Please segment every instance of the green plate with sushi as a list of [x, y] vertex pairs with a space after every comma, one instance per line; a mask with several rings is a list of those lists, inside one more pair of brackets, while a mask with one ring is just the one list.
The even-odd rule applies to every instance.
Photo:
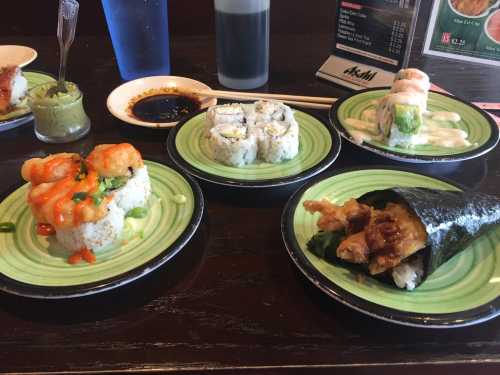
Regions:
[[499, 139], [499, 130], [497, 125], [487, 113], [467, 102], [450, 95], [430, 91], [427, 104], [428, 113], [445, 112], [456, 112], [460, 117], [459, 122], [447, 121], [442, 121], [440, 125], [444, 128], [453, 128], [465, 131], [470, 145], [463, 147], [445, 147], [440, 145], [422, 144], [407, 148], [398, 146], [390, 147], [385, 142], [374, 137], [361, 143], [353, 138], [352, 131], [356, 130], [349, 121], [356, 120], [363, 120], [366, 113], [375, 110], [378, 100], [388, 93], [388, 88], [377, 88], [363, 90], [339, 99], [332, 107], [330, 111], [330, 121], [345, 139], [358, 146], [382, 156], [400, 161], [418, 163], [462, 161], [483, 155], [495, 147]]
[[197, 178], [221, 185], [252, 188], [280, 186], [301, 181], [323, 171], [334, 162], [340, 152], [341, 142], [339, 133], [326, 124], [318, 117], [302, 111], [294, 110], [294, 116], [299, 125], [299, 153], [292, 159], [275, 164], [259, 161], [239, 167], [225, 165], [213, 159], [207, 138], [204, 133], [205, 129], [206, 110], [197, 113], [177, 125], [170, 133], [167, 142], [167, 149], [174, 162], [180, 167]]
[[[405, 325], [432, 328], [458, 327], [480, 323], [500, 315], [500, 249], [498, 245], [500, 241], [499, 213], [486, 203], [476, 211], [485, 217], [494, 216], [488, 231], [475, 235], [467, 247], [461, 251], [452, 252], [446, 245], [468, 234], [457, 228], [474, 219], [476, 215], [462, 214], [451, 204], [430, 202], [429, 194], [413, 198], [420, 206], [419, 217], [427, 216], [426, 229], [430, 238], [441, 230], [447, 231], [443, 236], [438, 238], [441, 248], [437, 250], [430, 239], [420, 256], [426, 256], [423, 267], [436, 266], [413, 291], [400, 289], [386, 279], [369, 275], [366, 269], [338, 259], [333, 249], [334, 258], [321, 256], [312, 251], [310, 240], [319, 232], [317, 222], [320, 215], [307, 212], [303, 205], [304, 201], [326, 199], [332, 203], [340, 205], [352, 198], [358, 198], [369, 192], [396, 187], [420, 187], [434, 189], [440, 194], [460, 194], [461, 188], [450, 182], [424, 175], [384, 167], [359, 170], [342, 170], [323, 174], [306, 183], [288, 202], [282, 215], [282, 231], [284, 242], [291, 257], [298, 267], [312, 283], [336, 300], [365, 314], [391, 322]], [[494, 203], [494, 207], [500, 207], [500, 198], [485, 196]], [[451, 213], [454, 208], [453, 219], [446, 219], [447, 211]], [[440, 220], [445, 220], [447, 224], [439, 226]], [[466, 203], [465, 209], [471, 208]]]
[[[27, 103], [27, 97], [19, 104], [13, 110], [6, 114], [0, 114], [0, 132], [8, 130], [22, 125], [32, 120], [33, 118], [31, 111]], [[38, 85], [56, 80], [54, 77], [46, 73], [33, 71], [26, 71], [22, 73], [28, 82], [28, 90]]]
[[146, 161], [152, 185], [152, 193], [148, 215], [142, 219], [126, 218], [126, 224], [119, 242], [102, 250], [96, 254], [96, 261], [92, 265], [85, 262], [72, 265], [67, 262], [68, 254], [50, 237], [39, 236], [36, 232], [36, 222], [26, 201], [29, 183], [24, 185], [13, 192], [0, 203], [0, 217], [2, 222], [12, 222], [17, 226], [14, 233], [0, 233], [0, 290], [13, 294], [36, 298], [51, 299], [78, 297], [93, 294], [115, 288], [133, 281], [151, 272], [169, 260], [180, 251], [191, 238], [200, 224], [204, 208], [202, 192], [196, 182], [190, 177], [179, 171], [155, 162]]

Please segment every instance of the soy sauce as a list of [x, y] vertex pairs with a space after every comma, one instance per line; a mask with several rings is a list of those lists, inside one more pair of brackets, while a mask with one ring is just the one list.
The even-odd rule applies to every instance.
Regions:
[[147, 122], [161, 123], [178, 121], [183, 117], [199, 109], [200, 107], [200, 102], [195, 98], [180, 94], [164, 93], [166, 94], [159, 94], [142, 98], [132, 105], [131, 110], [133, 115], [138, 119]]

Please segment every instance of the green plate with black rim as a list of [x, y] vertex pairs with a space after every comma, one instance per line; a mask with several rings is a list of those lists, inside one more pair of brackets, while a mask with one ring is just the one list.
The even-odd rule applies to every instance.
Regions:
[[320, 118], [305, 112], [294, 110], [294, 114], [300, 128], [299, 143], [299, 154], [293, 159], [277, 164], [258, 162], [240, 167], [233, 167], [224, 165], [212, 159], [208, 141], [204, 134], [206, 110], [196, 113], [178, 124], [170, 133], [167, 142], [167, 150], [173, 161], [181, 168], [200, 179], [222, 185], [253, 188], [279, 186], [298, 182], [310, 177], [324, 170], [334, 162], [340, 152], [341, 140], [337, 131], [323, 122]]
[[366, 109], [375, 107], [374, 101], [378, 100], [389, 92], [389, 88], [375, 88], [362, 90], [338, 100], [332, 107], [330, 111], [330, 121], [345, 139], [362, 148], [388, 158], [406, 162], [421, 163], [462, 161], [483, 155], [493, 149], [499, 141], [499, 129], [494, 120], [485, 112], [479, 108], [467, 102], [450, 95], [430, 91], [427, 105], [430, 111], [446, 111], [459, 113], [461, 120], [457, 123], [448, 122], [445, 126], [453, 128], [458, 128], [467, 132], [470, 146], [463, 148], [456, 148], [427, 145], [418, 145], [412, 148], [391, 147], [380, 141], [372, 140], [358, 144], [353, 140], [348, 131], [350, 127], [346, 122], [347, 118], [361, 119], [362, 112]]
[[[83, 262], [75, 265], [67, 264], [67, 253], [62, 250], [53, 237], [44, 237], [36, 234], [36, 222], [26, 201], [29, 184], [25, 184], [13, 192], [0, 203], [0, 220], [16, 223], [16, 232], [0, 234], [0, 290], [13, 294], [36, 298], [52, 299], [78, 297], [97, 293], [112, 289], [131, 282], [151, 272], [174, 257], [191, 238], [200, 224], [204, 208], [204, 202], [201, 190], [195, 181], [184, 173], [158, 163], [146, 161], [152, 185], [152, 194], [148, 216], [143, 219], [127, 219], [122, 238], [115, 244], [104, 249], [96, 254], [96, 262], [92, 264]], [[187, 198], [185, 203], [180, 204], [174, 196], [181, 194]]]
[[420, 174], [383, 167], [379, 168], [355, 170], [343, 170], [322, 174], [306, 184], [291, 197], [284, 210], [282, 217], [282, 235], [289, 254], [298, 267], [311, 282], [336, 300], [365, 314], [391, 322], [405, 325], [432, 328], [445, 328], [471, 325], [486, 321], [500, 315], [500, 226], [476, 239], [470, 246], [441, 266], [411, 293], [368, 276], [359, 281], [356, 272], [344, 265], [329, 263], [318, 257], [307, 249], [306, 243], [318, 230], [316, 223], [320, 214], [307, 213], [303, 207], [304, 200], [327, 198], [338, 205], [351, 198], [356, 198], [370, 191], [398, 186], [411, 187], [423, 187], [446, 190], [460, 190], [460, 187], [450, 182]]
[[[15, 109], [8, 113], [4, 115], [0, 115], [0, 132], [12, 129], [22, 125], [34, 119], [29, 107], [27, 103], [27, 98], [25, 98]], [[53, 76], [46, 73], [34, 71], [26, 71], [22, 73], [28, 82], [28, 90], [40, 84], [55, 81], [55, 79]]]

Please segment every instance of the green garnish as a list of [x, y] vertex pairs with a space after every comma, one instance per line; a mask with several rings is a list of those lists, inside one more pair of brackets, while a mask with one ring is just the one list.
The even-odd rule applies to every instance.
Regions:
[[104, 197], [102, 194], [95, 194], [91, 196], [93, 203], [95, 206], [99, 206], [101, 204]]
[[13, 222], [1, 222], [0, 225], [0, 233], [10, 233], [15, 232], [16, 226]]
[[399, 104], [395, 104], [394, 109], [394, 121], [398, 128], [401, 133], [408, 134], [417, 134], [422, 124], [422, 118], [420, 109], [418, 106], [410, 105]]
[[89, 193], [83, 192], [76, 192], [78, 193], [74, 193], [72, 199], [75, 203], [78, 203], [85, 200], [87, 198], [88, 194]]
[[336, 250], [340, 243], [345, 237], [345, 233], [343, 229], [335, 232], [327, 231], [320, 231], [313, 236], [307, 243], [307, 248], [316, 255], [321, 258], [328, 259], [336, 259]]
[[80, 161], [80, 166], [79, 173], [75, 176], [75, 180], [77, 181], [81, 181], [82, 180], [86, 177], [88, 173], [88, 169], [84, 161]]
[[125, 185], [127, 182], [129, 178], [124, 176], [119, 176], [121, 177], [104, 178], [104, 182], [105, 184], [106, 190], [114, 190], [119, 188]]
[[129, 211], [128, 211], [125, 217], [127, 218], [129, 217], [139, 219], [146, 217], [148, 213], [148, 209], [143, 207], [137, 207], [133, 209]]

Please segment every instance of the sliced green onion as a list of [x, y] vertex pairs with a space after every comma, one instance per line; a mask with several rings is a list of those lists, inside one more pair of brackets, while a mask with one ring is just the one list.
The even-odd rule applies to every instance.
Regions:
[[127, 218], [129, 217], [139, 219], [146, 217], [148, 214], [148, 209], [143, 207], [137, 207], [133, 209], [129, 211], [128, 211], [125, 217]]
[[74, 193], [72, 199], [75, 203], [78, 203], [85, 200], [87, 198], [88, 194], [89, 193], [83, 192], [76, 192], [78, 193]]
[[0, 225], [0, 233], [10, 233], [15, 232], [16, 226], [13, 222], [1, 222]]

